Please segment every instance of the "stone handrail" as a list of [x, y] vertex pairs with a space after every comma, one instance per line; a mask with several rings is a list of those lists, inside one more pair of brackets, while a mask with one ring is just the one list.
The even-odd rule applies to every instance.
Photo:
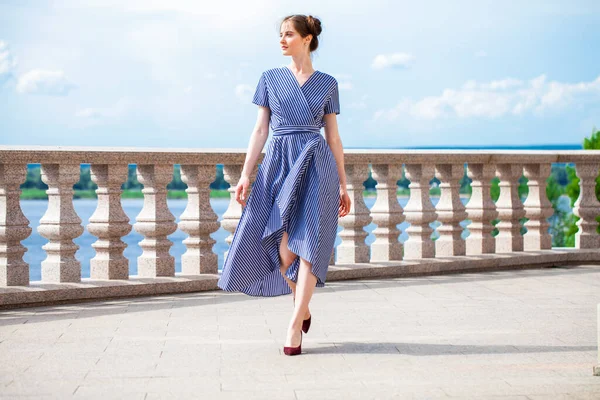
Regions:
[[[225, 242], [230, 243], [243, 209], [234, 199], [234, 187], [240, 176], [246, 149], [178, 149], [99, 147], [0, 146], [0, 305], [17, 305], [48, 301], [217, 289], [217, 256], [212, 250], [214, 240], [209, 236], [221, 226], [231, 233]], [[344, 156], [348, 190], [353, 202], [350, 214], [339, 220], [341, 241], [332, 257], [330, 276], [335, 279], [481, 269], [576, 262], [599, 261], [600, 236], [596, 231], [600, 205], [595, 194], [595, 181], [600, 168], [600, 151], [549, 151], [345, 150]], [[574, 163], [580, 181], [580, 194], [573, 211], [579, 218], [575, 249], [552, 249], [547, 219], [554, 212], [544, 192], [552, 163]], [[33, 232], [20, 207], [20, 186], [25, 180], [26, 168], [29, 163], [41, 163], [42, 179], [48, 186], [48, 209], [40, 221], [38, 232], [49, 241], [43, 248], [48, 256], [41, 264], [42, 282], [30, 282], [28, 265], [23, 259], [26, 248], [20, 243]], [[98, 205], [86, 228], [99, 239], [92, 245], [97, 253], [90, 263], [91, 278], [81, 279], [81, 265], [75, 256], [78, 246], [72, 241], [83, 233], [82, 221], [73, 208], [73, 185], [79, 180], [81, 163], [91, 164], [91, 178], [97, 185]], [[186, 251], [181, 260], [182, 272], [175, 274], [175, 259], [168, 253], [172, 243], [167, 237], [179, 227], [167, 206], [167, 184], [172, 180], [174, 163], [181, 165], [182, 180], [187, 184], [187, 206], [180, 219], [179, 228], [190, 236], [184, 240]], [[121, 186], [127, 179], [128, 164], [137, 164], [137, 178], [143, 185], [143, 208], [132, 225], [120, 204]], [[230, 185], [230, 202], [220, 224], [209, 202], [209, 184], [215, 180], [216, 164], [223, 164], [224, 178]], [[138, 258], [138, 275], [129, 277], [128, 260], [122, 255], [126, 246], [122, 239], [133, 229], [143, 235], [140, 245], [144, 253]], [[364, 204], [362, 183], [368, 178], [369, 164], [376, 182], [377, 200], [370, 211]], [[396, 181], [401, 179], [403, 167], [410, 182], [410, 198], [403, 210], [396, 197]], [[463, 176], [465, 164], [472, 182], [472, 196], [465, 207], [459, 198], [459, 181]], [[429, 195], [429, 182], [434, 176], [440, 180], [441, 197], [434, 208]], [[523, 203], [516, 189], [521, 174], [528, 178], [529, 195]], [[499, 177], [500, 196], [494, 204], [490, 196], [490, 180]], [[397, 224], [409, 221], [408, 240], [401, 244]], [[373, 221], [375, 242], [367, 246], [365, 227]], [[467, 240], [462, 239], [460, 221], [471, 220]], [[438, 240], [432, 240], [430, 223], [440, 221]], [[519, 219], [527, 217], [527, 234], [521, 235]], [[493, 219], [499, 219], [497, 237], [491, 236]]]

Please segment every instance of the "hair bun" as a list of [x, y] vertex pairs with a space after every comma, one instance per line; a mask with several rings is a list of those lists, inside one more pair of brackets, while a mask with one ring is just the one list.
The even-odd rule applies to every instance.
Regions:
[[308, 15], [307, 17], [307, 21], [308, 25], [312, 28], [313, 34], [313, 35], [318, 36], [322, 31], [321, 22], [318, 18], [311, 16], [313, 15]]

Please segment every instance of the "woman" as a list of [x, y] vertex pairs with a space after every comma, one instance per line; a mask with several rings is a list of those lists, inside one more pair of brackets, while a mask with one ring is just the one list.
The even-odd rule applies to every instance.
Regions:
[[[284, 355], [301, 354], [302, 331], [308, 332], [311, 316], [308, 306], [315, 287], [323, 287], [336, 236], [338, 219], [348, 214], [351, 204], [346, 185], [342, 145], [338, 131], [336, 115], [340, 113], [337, 81], [330, 75], [313, 69], [310, 55], [317, 48], [321, 25], [319, 19], [302, 15], [290, 15], [280, 23], [280, 43], [283, 54], [293, 57], [290, 66], [273, 68], [262, 72], [252, 101], [259, 106], [257, 121], [251, 137], [241, 176], [235, 191], [236, 200], [244, 207], [229, 250], [218, 285], [222, 290], [242, 292], [252, 296], [277, 296], [293, 292], [295, 308], [289, 325], [284, 348]], [[268, 137], [270, 125], [274, 132], [246, 203], [249, 186], [249, 176]], [[326, 140], [319, 132], [324, 127]]]

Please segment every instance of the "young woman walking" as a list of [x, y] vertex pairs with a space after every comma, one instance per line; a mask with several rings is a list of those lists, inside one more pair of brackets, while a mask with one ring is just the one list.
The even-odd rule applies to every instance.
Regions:
[[[349, 214], [351, 203], [346, 187], [342, 142], [339, 136], [336, 115], [340, 113], [338, 82], [330, 75], [313, 69], [310, 54], [318, 48], [318, 37], [322, 30], [320, 20], [311, 16], [293, 15], [284, 18], [280, 26], [280, 42], [282, 53], [292, 58], [290, 65], [266, 70], [261, 75], [252, 102], [259, 106], [257, 121], [251, 137], [241, 176], [235, 191], [236, 199], [243, 207], [241, 218], [234, 234], [218, 285], [222, 290], [242, 292], [252, 296], [275, 296], [294, 293], [294, 309], [284, 345], [284, 355], [301, 354], [302, 332], [308, 332], [311, 321], [311, 315], [308, 307], [315, 287], [323, 287], [337, 232], [338, 218]], [[258, 170], [255, 182], [248, 198], [249, 177], [268, 137], [270, 125], [274, 133]], [[325, 138], [319, 133], [324, 126]]]

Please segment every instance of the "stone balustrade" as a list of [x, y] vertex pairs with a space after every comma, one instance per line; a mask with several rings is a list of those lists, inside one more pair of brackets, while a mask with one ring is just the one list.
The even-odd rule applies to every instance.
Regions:
[[[28, 304], [112, 297], [215, 290], [218, 277], [217, 256], [212, 249], [216, 241], [209, 236], [222, 227], [231, 234], [225, 241], [230, 244], [243, 208], [234, 200], [234, 191], [245, 157], [245, 149], [181, 149], [0, 146], [0, 306], [11, 307]], [[597, 231], [600, 204], [595, 194], [595, 180], [600, 170], [600, 151], [475, 151], [345, 150], [345, 162], [348, 191], [352, 200], [351, 213], [339, 220], [341, 242], [332, 255], [328, 280], [486, 270], [600, 262], [600, 236]], [[572, 212], [579, 217], [575, 248], [552, 248], [547, 219], [554, 213], [546, 194], [546, 183], [552, 163], [571, 163], [575, 165], [581, 190]], [[33, 233], [20, 207], [20, 186], [25, 180], [28, 163], [41, 164], [42, 179], [48, 186], [48, 208], [39, 222], [38, 233], [49, 241], [43, 248], [47, 257], [41, 264], [42, 281], [30, 281], [29, 267], [23, 258], [26, 249], [21, 242]], [[86, 228], [98, 239], [92, 246], [97, 254], [90, 260], [90, 278], [81, 278], [81, 264], [75, 256], [78, 246], [73, 241], [83, 233], [82, 221], [73, 207], [73, 185], [78, 181], [81, 163], [91, 164], [91, 178], [97, 185], [97, 207]], [[137, 164], [137, 178], [143, 185], [143, 207], [135, 221], [130, 221], [121, 205], [121, 185], [126, 181], [128, 164]], [[187, 205], [178, 224], [167, 206], [167, 185], [172, 180], [174, 164], [180, 164], [182, 180], [187, 184]], [[209, 185], [215, 179], [216, 164], [223, 164], [224, 178], [231, 185], [229, 206], [220, 222], [209, 201]], [[130, 277], [123, 238], [133, 230], [144, 236], [139, 244], [143, 251], [138, 260], [138, 275]], [[168, 253], [173, 242], [167, 237], [179, 228], [189, 236], [182, 241], [187, 250], [181, 257], [182, 273], [175, 272], [175, 258]], [[377, 182], [375, 204], [369, 210], [363, 199], [363, 184], [370, 171]], [[395, 192], [403, 172], [410, 181], [410, 197], [403, 210]], [[459, 184], [466, 170], [473, 192], [465, 207], [460, 197]], [[429, 195], [430, 182], [435, 176], [440, 182], [441, 195], [435, 207]], [[528, 179], [529, 194], [523, 203], [516, 191], [521, 175]], [[500, 195], [495, 203], [490, 196], [491, 179], [499, 178]], [[398, 223], [409, 222], [408, 240], [401, 244]], [[367, 244], [365, 226], [375, 223], [373, 244]], [[464, 238], [461, 222], [469, 220], [469, 237]], [[437, 221], [439, 237], [434, 241], [432, 223]], [[525, 234], [521, 234], [523, 216], [527, 218]]]

